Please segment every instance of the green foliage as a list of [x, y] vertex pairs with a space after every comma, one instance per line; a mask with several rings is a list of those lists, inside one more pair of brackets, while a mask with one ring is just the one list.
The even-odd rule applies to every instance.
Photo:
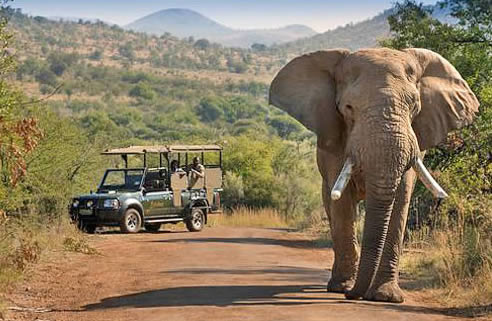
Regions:
[[119, 54], [123, 57], [128, 59], [131, 63], [132, 62], [135, 60], [136, 56], [134, 49], [131, 43], [127, 43], [125, 44], [120, 46], [118, 49]]
[[294, 135], [302, 133], [304, 130], [302, 125], [291, 117], [284, 115], [279, 115], [281, 116], [276, 116], [269, 119], [269, 124], [276, 129], [279, 136], [285, 139], [287, 139]]
[[267, 46], [265, 44], [255, 43], [251, 45], [251, 49], [255, 50], [256, 51], [265, 51], [267, 50]]
[[155, 93], [153, 90], [147, 83], [141, 82], [136, 85], [130, 90], [129, 95], [132, 97], [137, 97], [149, 100], [151, 100], [155, 97]]
[[58, 82], [56, 74], [50, 69], [46, 66], [42, 66], [44, 67], [41, 67], [37, 74], [35, 78], [40, 84], [52, 86], [52, 87], [56, 86], [57, 82]]
[[206, 97], [202, 99], [196, 109], [196, 112], [203, 122], [213, 122], [220, 119], [223, 119], [224, 115], [224, 107], [226, 103], [223, 99], [213, 96], [209, 96], [211, 97]]
[[78, 55], [73, 53], [69, 54], [61, 53], [52, 53], [48, 56], [47, 60], [49, 65], [49, 69], [56, 75], [59, 76], [63, 75], [63, 74], [67, 68], [69, 68], [73, 65], [78, 61]]
[[278, 209], [285, 218], [296, 220], [302, 220], [310, 215], [313, 210], [321, 206], [320, 187], [320, 179], [316, 166], [313, 146], [309, 143], [292, 144], [278, 139], [264, 139], [254, 134], [250, 136], [244, 135], [235, 138], [228, 138], [224, 153], [224, 168], [227, 172], [225, 186], [231, 189], [225, 192], [224, 197], [226, 204], [230, 206], [246, 205], [252, 207], [273, 207]]
[[203, 50], [208, 49], [211, 45], [209, 41], [206, 39], [199, 39], [194, 43], [194, 47]]

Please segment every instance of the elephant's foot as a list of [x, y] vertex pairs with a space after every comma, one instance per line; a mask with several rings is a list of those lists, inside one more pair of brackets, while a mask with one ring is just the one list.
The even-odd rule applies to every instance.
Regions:
[[401, 303], [404, 301], [403, 292], [399, 286], [396, 281], [389, 281], [391, 282], [384, 283], [380, 285], [370, 289], [366, 295], [364, 295], [364, 299], [373, 301], [377, 301], [397, 303]]
[[328, 283], [327, 286], [327, 292], [341, 293], [345, 293], [353, 287], [354, 281], [353, 279], [350, 279], [342, 281], [337, 280], [333, 278], [331, 278]]
[[358, 300], [363, 298], [363, 293], [362, 293], [356, 289], [353, 289], [346, 291], [345, 294], [346, 299], [351, 300]]

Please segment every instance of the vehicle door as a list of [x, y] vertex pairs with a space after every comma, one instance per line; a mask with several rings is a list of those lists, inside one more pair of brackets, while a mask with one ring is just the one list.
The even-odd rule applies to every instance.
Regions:
[[143, 204], [146, 216], [146, 217], [151, 218], [155, 218], [165, 216], [168, 214], [169, 210], [172, 206], [172, 193], [167, 189], [165, 176], [166, 175], [159, 171], [148, 171], [146, 176], [144, 182], [145, 195], [143, 195]]

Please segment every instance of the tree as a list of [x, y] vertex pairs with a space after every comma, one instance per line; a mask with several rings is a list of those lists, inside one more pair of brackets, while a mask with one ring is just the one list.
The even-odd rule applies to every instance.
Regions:
[[35, 77], [36, 81], [37, 81], [41, 84], [46, 85], [48, 85], [52, 87], [55, 87], [57, 83], [57, 77], [55, 73], [45, 66], [43, 66], [39, 71]]
[[[0, 120], [0, 209], [7, 210], [12, 209], [14, 201], [13, 197], [6, 197], [18, 183], [26, 173], [26, 157], [35, 149], [42, 134], [38, 127], [38, 121], [26, 113], [25, 96], [19, 91], [14, 89], [6, 83], [9, 73], [15, 69], [15, 63], [8, 51], [12, 37], [6, 30], [7, 22], [3, 17], [0, 22]], [[5, 2], [0, 2], [3, 12]]]
[[194, 47], [203, 50], [208, 49], [210, 47], [210, 43], [209, 40], [205, 39], [199, 39], [194, 43]]
[[489, 1], [479, 0], [446, 0], [440, 3], [441, 7], [450, 9], [452, 16], [458, 19], [458, 25], [453, 25], [442, 23], [431, 17], [430, 10], [412, 0], [406, 0], [402, 3], [398, 3], [395, 8], [395, 13], [387, 18], [394, 37], [380, 42], [384, 46], [400, 49], [411, 47], [427, 48], [439, 53], [450, 61], [460, 72], [464, 78], [468, 81], [475, 92], [480, 92], [480, 88], [491, 79], [492, 71], [492, 61], [490, 57], [492, 53], [492, 17]]
[[265, 51], [267, 48], [268, 47], [264, 44], [259, 43], [255, 43], [251, 45], [251, 49], [255, 50], [256, 51]]
[[269, 120], [269, 124], [276, 129], [278, 135], [283, 138], [286, 139], [290, 138], [292, 134], [300, 134], [303, 130], [303, 126], [298, 122], [291, 117], [283, 115], [281, 116], [277, 116], [273, 117]]
[[149, 100], [153, 99], [155, 97], [155, 93], [153, 89], [146, 83], [145, 82], [141, 82], [136, 85], [130, 90], [129, 95], [133, 97], [138, 97], [143, 98]]
[[200, 116], [201, 120], [207, 122], [212, 122], [222, 118], [224, 116], [223, 105], [225, 104], [224, 100], [218, 97], [212, 96], [210, 97], [206, 97], [201, 100], [199, 104], [196, 108], [196, 112], [198, 116]]
[[77, 54], [57, 53], [53, 53], [48, 56], [47, 60], [48, 60], [50, 70], [58, 76], [60, 76], [64, 73], [66, 69], [74, 65], [78, 60], [78, 56]]
[[136, 58], [136, 55], [133, 47], [131, 43], [129, 42], [128, 42], [123, 45], [121, 45], [118, 49], [119, 54], [123, 57], [128, 59], [130, 63], [133, 63]]

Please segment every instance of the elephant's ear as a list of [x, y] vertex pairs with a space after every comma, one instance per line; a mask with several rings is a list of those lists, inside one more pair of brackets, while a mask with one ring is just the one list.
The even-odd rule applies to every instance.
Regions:
[[420, 93], [421, 111], [415, 118], [412, 125], [417, 137], [420, 149], [425, 150], [437, 145], [445, 139], [449, 131], [460, 128], [471, 123], [479, 106], [479, 102], [471, 90], [466, 82], [459, 73], [448, 61], [438, 54], [426, 49], [417, 49], [413, 48], [404, 50], [404, 51], [416, 58], [421, 68], [420, 73], [417, 78]]
[[314, 132], [328, 144], [332, 141], [336, 141], [342, 130], [343, 124], [336, 112], [336, 92], [334, 76], [336, 65], [349, 54], [349, 50], [339, 49], [324, 51], [320, 51], [298, 57], [294, 59], [281, 69], [272, 82], [270, 89], [269, 103], [280, 108], [295, 118], [310, 130]]

